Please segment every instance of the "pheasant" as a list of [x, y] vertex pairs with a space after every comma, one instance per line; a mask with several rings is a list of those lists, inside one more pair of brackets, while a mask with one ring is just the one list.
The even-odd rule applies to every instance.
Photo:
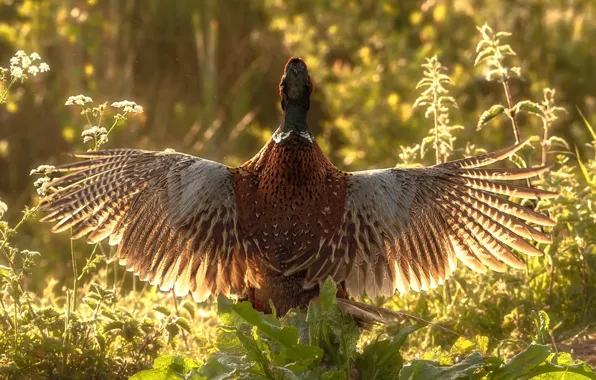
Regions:
[[319, 286], [330, 276], [338, 285], [338, 298], [392, 296], [396, 290], [400, 292], [428, 290], [442, 284], [456, 268], [457, 259], [476, 272], [503, 271], [508, 267], [524, 268], [524, 264], [512, 249], [530, 256], [542, 255], [528, 240], [550, 244], [551, 237], [529, 225], [553, 226], [554, 222], [543, 215], [498, 195], [532, 198], [555, 197], [555, 193], [501, 181], [531, 178], [547, 171], [548, 167], [504, 169], [483, 167], [507, 158], [524, 146], [527, 141], [496, 152], [422, 168], [391, 168], [346, 173], [333, 165], [323, 152], [308, 129], [307, 118], [313, 86], [306, 64], [300, 58], [291, 58], [286, 65], [279, 87], [283, 120], [268, 142], [254, 157], [239, 167], [229, 167], [217, 162], [171, 151], [155, 152], [132, 149], [117, 149], [73, 154], [82, 160], [56, 167], [56, 172], [65, 174], [51, 179], [49, 192], [39, 208], [48, 214], [41, 220], [55, 223], [53, 233], [72, 229], [72, 239], [87, 235], [88, 243], [96, 243], [108, 238], [110, 246], [116, 245], [120, 262], [141, 279], [179, 296], [191, 294], [197, 302], [216, 294], [233, 295], [250, 301], [258, 311], [271, 312], [270, 299], [280, 315], [295, 307], [304, 307], [319, 294]]

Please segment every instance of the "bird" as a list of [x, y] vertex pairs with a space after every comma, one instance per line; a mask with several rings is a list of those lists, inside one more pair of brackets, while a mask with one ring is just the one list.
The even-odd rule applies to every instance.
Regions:
[[45, 214], [41, 221], [54, 223], [53, 232], [71, 231], [73, 240], [87, 235], [87, 243], [95, 244], [107, 238], [110, 246], [116, 246], [120, 263], [142, 280], [179, 296], [191, 295], [199, 303], [214, 295], [227, 295], [251, 302], [255, 309], [267, 313], [276, 312], [282, 315], [292, 308], [305, 308], [317, 296], [324, 281], [330, 277], [337, 285], [338, 297], [347, 313], [366, 313], [366, 307], [350, 311], [364, 295], [372, 298], [414, 291], [426, 291], [445, 283], [460, 261], [474, 272], [505, 271], [508, 267], [525, 268], [519, 253], [538, 257], [543, 253], [529, 241], [548, 244], [553, 240], [542, 228], [556, 225], [549, 217], [512, 201], [510, 197], [536, 199], [557, 197], [556, 193], [506, 181], [532, 178], [549, 170], [547, 166], [520, 168], [485, 168], [511, 156], [527, 144], [528, 140], [498, 151], [438, 164], [428, 167], [379, 169], [350, 172], [339, 169], [327, 157], [308, 128], [307, 117], [314, 87], [306, 63], [301, 58], [291, 58], [285, 65], [279, 88], [283, 119], [271, 137], [254, 157], [237, 167], [169, 150], [158, 152], [134, 149], [111, 149], [72, 154], [78, 160], [56, 167], [39, 208]]

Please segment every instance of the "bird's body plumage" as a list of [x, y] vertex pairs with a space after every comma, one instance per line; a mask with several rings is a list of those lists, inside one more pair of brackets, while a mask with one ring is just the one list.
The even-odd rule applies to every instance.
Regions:
[[256, 156], [241, 166], [233, 168], [211, 161], [179, 153], [132, 150], [108, 150], [77, 155], [88, 160], [62, 166], [55, 170], [68, 174], [53, 180], [50, 193], [40, 207], [49, 213], [44, 220], [57, 222], [55, 233], [72, 228], [74, 239], [89, 233], [88, 241], [94, 243], [108, 237], [110, 244], [117, 245], [121, 262], [143, 279], [180, 295], [192, 294], [200, 302], [212, 294], [234, 294], [251, 301], [258, 310], [270, 312], [270, 299], [281, 314], [293, 307], [303, 307], [318, 294], [318, 287], [330, 275], [340, 286], [341, 296], [391, 296], [395, 291], [424, 290], [440, 285], [454, 270], [458, 258], [474, 271], [503, 270], [508, 266], [520, 268], [523, 264], [511, 248], [529, 255], [541, 254], [527, 239], [548, 243], [550, 238], [527, 223], [551, 227], [553, 222], [543, 215], [497, 195], [525, 198], [550, 197], [556, 195], [542, 190], [509, 184], [502, 181], [529, 178], [548, 170], [542, 167], [522, 169], [486, 169], [482, 168], [512, 155], [526, 143], [497, 152], [425, 168], [400, 169], [394, 168], [350, 173], [342, 171], [331, 163], [308, 131], [306, 117], [312, 85], [303, 61], [289, 60], [280, 88], [285, 121]]

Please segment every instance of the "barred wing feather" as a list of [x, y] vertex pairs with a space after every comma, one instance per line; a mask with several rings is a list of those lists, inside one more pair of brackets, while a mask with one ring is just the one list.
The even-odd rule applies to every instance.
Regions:
[[226, 166], [215, 162], [179, 153], [132, 150], [109, 150], [76, 154], [76, 157], [88, 159], [55, 168], [65, 174], [51, 180], [49, 193], [41, 203], [41, 210], [49, 213], [41, 221], [57, 222], [52, 231], [57, 232], [72, 229], [73, 239], [88, 234], [88, 243], [95, 243], [109, 237], [109, 244], [118, 246], [118, 255], [122, 264], [145, 280], [157, 285], [163, 290], [174, 289], [178, 296], [191, 292], [195, 299], [202, 301], [212, 293], [242, 293], [248, 282], [246, 258], [240, 248], [236, 231], [237, 219], [232, 174]]
[[400, 169], [396, 168], [355, 172], [346, 178], [347, 186], [345, 213], [332, 256], [318, 258], [307, 271], [307, 287], [325, 279], [317, 274], [333, 274], [336, 281], [345, 281], [348, 294], [359, 297], [365, 291], [369, 296], [390, 295], [395, 291], [426, 290], [443, 283], [455, 269], [457, 258], [476, 272], [485, 272], [487, 268], [502, 272], [509, 266], [522, 269], [524, 263], [513, 253], [512, 249], [531, 256], [541, 255], [541, 251], [524, 239], [545, 243], [551, 242], [550, 237], [529, 225], [553, 226], [555, 222], [531, 209], [523, 207], [496, 194], [526, 198], [555, 197], [555, 193], [508, 183], [502, 181], [529, 178], [543, 173], [548, 167], [508, 169], [486, 169], [480, 168], [510, 156], [524, 145], [526, 141], [515, 146], [493, 153], [446, 163], [427, 168]]

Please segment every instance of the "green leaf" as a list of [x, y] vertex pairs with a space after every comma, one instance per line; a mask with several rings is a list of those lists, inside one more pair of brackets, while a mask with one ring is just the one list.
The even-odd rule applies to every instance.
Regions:
[[287, 350], [291, 357], [298, 360], [313, 361], [322, 358], [322, 350], [318, 347], [307, 345], [300, 345], [298, 341], [298, 330], [294, 327], [287, 326], [281, 328], [279, 320], [270, 315], [266, 315], [255, 310], [249, 302], [242, 302], [232, 306], [232, 309], [242, 318], [251, 325], [257, 327], [259, 331], [273, 340]]
[[488, 348], [489, 342], [489, 338], [485, 336], [475, 335], [476, 345], [481, 354], [486, 355]]
[[356, 355], [356, 348], [360, 335], [360, 330], [352, 317], [344, 314], [342, 310], [338, 307], [336, 300], [336, 294], [337, 288], [334, 280], [329, 277], [321, 287], [320, 292], [321, 318], [317, 331], [320, 334], [318, 338], [325, 350], [339, 367], [347, 366], [348, 362]]
[[501, 114], [505, 111], [505, 107], [503, 105], [497, 104], [499, 105], [494, 105], [488, 110], [484, 112], [483, 113], [480, 118], [477, 125], [477, 131], [481, 130], [484, 125], [497, 116]]
[[476, 345], [475, 342], [469, 340], [463, 337], [459, 337], [453, 345], [450, 350], [450, 354], [454, 356], [459, 356], [461, 357], [469, 355], [474, 349]]
[[185, 379], [183, 378], [195, 379], [199, 377], [197, 376], [186, 377], [191, 373], [191, 371], [199, 368], [200, 366], [196, 361], [178, 356], [162, 356], [155, 359], [153, 365], [153, 369], [140, 372], [131, 377], [130, 379], [137, 380], [155, 380], [162, 379], [166, 380], [175, 379]]
[[532, 344], [523, 351], [514, 357], [506, 364], [495, 371], [491, 380], [506, 380], [518, 377], [529, 372], [547, 359], [550, 353], [549, 347], [542, 345]]
[[536, 334], [534, 339], [536, 343], [543, 344], [549, 343], [551, 339], [550, 338], [550, 319], [547, 313], [542, 310], [538, 312], [532, 311], [532, 316], [535, 326], [536, 330]]
[[188, 312], [192, 319], [196, 318], [195, 317], [196, 311], [196, 306], [194, 301], [190, 302], [187, 300], [183, 300], [185, 301], [182, 301], [180, 306]]
[[403, 359], [399, 352], [400, 346], [392, 343], [388, 338], [380, 341], [375, 341], [365, 346], [361, 354], [356, 357], [355, 364], [361, 378], [372, 379], [389, 379], [397, 377], [403, 365]]
[[[490, 47], [486, 47], [481, 51], [479, 51], [475, 60], [474, 65], [475, 66], [488, 59], [493, 56], [494, 56], [494, 48]], [[481, 47], [479, 46], [485, 41], [481, 41], [478, 46], [477, 48]]]
[[218, 315], [223, 325], [227, 326], [236, 327], [240, 327], [241, 324], [244, 323], [243, 319], [234, 312], [233, 308], [234, 302], [228, 298], [222, 295], [219, 295], [217, 303], [218, 309]]
[[190, 323], [187, 319], [183, 317], [180, 317], [175, 320], [176, 325], [177, 325], [186, 331], [186, 332], [191, 333], [192, 329]]
[[173, 339], [175, 337], [180, 333], [180, 329], [177, 324], [172, 323], [168, 323], [165, 327], [166, 331], [168, 331], [169, 335], [169, 340]]
[[149, 370], [141, 371], [134, 375], [129, 378], [129, 380], [177, 380], [185, 378], [177, 374], [173, 371], [169, 369], [151, 369]]
[[161, 305], [154, 305], [153, 307], [153, 311], [154, 310], [166, 316], [172, 315], [171, 314], [171, 310], [165, 306]]
[[110, 322], [104, 326], [103, 331], [106, 332], [123, 328], [124, 324], [122, 321], [114, 321]]
[[4, 277], [9, 278], [12, 272], [11, 268], [8, 267], [3, 265], [0, 265], [0, 277]]
[[308, 324], [309, 344], [316, 346], [320, 346], [321, 328], [322, 320], [322, 316], [321, 311], [318, 305], [314, 302], [310, 302], [307, 311], [306, 323]]
[[178, 357], [169, 355], [167, 356], [162, 356], [155, 359], [153, 364], [153, 368], [156, 369], [160, 369], [169, 368], [170, 366], [171, 365], [175, 363]]
[[[331, 372], [326, 372], [321, 375], [320, 380], [345, 380], [347, 379], [346, 374], [344, 371], [335, 371]], [[361, 375], [360, 378], [364, 378]]]
[[226, 355], [220, 353], [216, 353], [210, 357], [208, 361], [199, 369], [198, 373], [203, 376], [209, 379], [232, 379], [235, 373], [246, 373], [258, 367], [255, 363], [249, 361], [247, 355], [241, 356]]
[[592, 189], [596, 188], [596, 183], [591, 177], [589, 172], [587, 168], [583, 162], [579, 153], [577, 146], [575, 148], [577, 160], [580, 167], [582, 173], [588, 184]]
[[524, 100], [519, 102], [514, 106], [514, 109], [518, 112], [523, 111], [540, 116], [544, 116], [544, 113], [539, 104], [536, 103], [528, 100]]
[[335, 281], [329, 277], [326, 280], [323, 285], [320, 289], [320, 294], [321, 308], [324, 310], [332, 308], [335, 305], [337, 305], [336, 299], [337, 287]]
[[444, 380], [471, 379], [475, 372], [481, 368], [483, 363], [483, 356], [478, 352], [474, 352], [463, 361], [455, 365], [446, 367], [438, 366], [436, 362], [420, 360], [415, 360], [411, 363], [403, 367], [399, 374], [399, 380]]

